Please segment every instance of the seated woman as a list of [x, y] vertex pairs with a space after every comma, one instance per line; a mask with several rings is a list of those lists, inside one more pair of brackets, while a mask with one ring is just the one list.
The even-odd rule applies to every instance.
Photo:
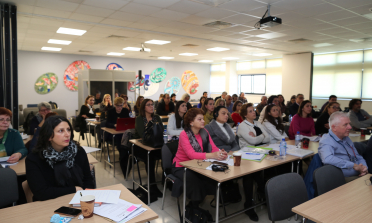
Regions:
[[144, 97], [142, 96], [138, 96], [136, 103], [134, 107], [134, 111], [136, 116], [140, 115], [139, 114], [140, 106], [142, 102], [144, 99]]
[[100, 111], [101, 113], [106, 112], [113, 107], [110, 94], [105, 94], [103, 98], [103, 100], [101, 104], [100, 105]]
[[239, 125], [237, 135], [239, 138], [239, 144], [241, 148], [248, 146], [255, 146], [264, 144], [270, 142], [270, 136], [264, 129], [264, 128], [260, 122], [256, 121], [255, 120], [256, 116], [256, 112], [255, 111], [252, 103], [248, 103], [243, 105], [240, 110], [240, 115], [241, 117], [245, 117], [245, 120]]
[[190, 98], [190, 95], [187, 93], [186, 93], [182, 95], [181, 100], [186, 102], [187, 104], [187, 108], [188, 110], [192, 108], [192, 106], [189, 102]]
[[220, 98], [216, 100], [214, 107], [223, 106], [227, 107], [226, 106], [226, 104], [224, 99]]
[[214, 104], [214, 100], [211, 98], [207, 98], [204, 102], [202, 109], [204, 113], [204, 117], [205, 125], [209, 124], [213, 119]]
[[[85, 104], [81, 106], [79, 115], [80, 121], [80, 134], [84, 141], [84, 132], [85, 134], [88, 130], [87, 129], [87, 123], [85, 119], [90, 118], [92, 118], [91, 119], [96, 117], [96, 115], [93, 109], [94, 101], [94, 96], [89, 94], [85, 100]], [[94, 127], [89, 125], [91, 134], [94, 134]], [[98, 134], [98, 138], [100, 138], [100, 134]]]
[[315, 130], [317, 135], [322, 135], [328, 133], [330, 128], [329, 123], [329, 118], [331, 114], [340, 110], [340, 104], [337, 102], [331, 102], [329, 103], [328, 103], [320, 116], [318, 117], [316, 122], [315, 123]]
[[316, 134], [315, 130], [314, 121], [311, 115], [312, 115], [312, 105], [311, 101], [307, 100], [306, 100], [302, 102], [296, 115], [294, 115], [290, 124], [289, 131], [289, 139], [294, 140], [297, 132], [304, 136], [311, 136]]
[[292, 95], [290, 100], [287, 104], [286, 106], [288, 110], [295, 102], [296, 104], [296, 95]]
[[40, 201], [52, 199], [88, 188], [94, 189], [93, 178], [90, 171], [89, 162], [85, 151], [77, 142], [73, 141], [74, 137], [71, 124], [64, 116], [52, 116], [45, 120], [45, 122], [40, 131], [40, 135], [36, 146], [32, 153], [27, 156], [26, 163], [27, 180], [30, 188], [33, 194], [33, 201]]
[[233, 106], [233, 114], [232, 112], [231, 117], [234, 122], [235, 126], [239, 124], [237, 123], [242, 123], [243, 121], [243, 119], [240, 114], [240, 111], [243, 104], [242, 102], [238, 100], [238, 101], [235, 102]]
[[270, 143], [272, 144], [276, 143], [284, 138], [288, 141], [288, 137], [285, 131], [284, 125], [282, 124], [282, 120], [279, 115], [280, 113], [279, 108], [278, 106], [274, 104], [269, 104], [271, 105], [266, 106], [266, 108], [264, 116], [264, 120], [262, 123], [263, 126], [265, 131], [270, 135]]
[[[27, 149], [28, 149], [28, 153], [31, 153], [33, 148], [36, 146], [40, 132], [41, 127], [38, 126], [32, 139], [30, 142], [30, 143]], [[48, 113], [45, 117], [45, 121], [48, 117], [52, 116], [59, 115], [55, 112], [52, 112]], [[27, 143], [26, 144], [27, 146]]]
[[129, 110], [130, 113], [131, 111], [131, 107], [129, 103], [128, 102], [128, 96], [124, 94], [121, 94], [120, 97], [124, 99], [124, 103], [123, 108], [125, 108]]
[[[218, 147], [214, 143], [211, 137], [204, 127], [203, 110], [196, 108], [192, 108], [185, 114], [184, 123], [185, 128], [180, 135], [178, 149], [173, 162], [172, 173], [179, 179], [184, 180], [184, 167], [179, 163], [195, 159], [201, 160], [208, 159], [214, 159], [223, 160], [227, 158], [227, 154], [224, 150], [220, 151]], [[195, 207], [199, 207], [199, 205], [207, 195], [214, 195], [216, 186], [215, 181], [207, 177], [190, 170], [186, 170], [186, 176], [187, 180], [186, 185], [187, 188], [186, 192], [186, 196], [191, 200], [189, 204]]]
[[271, 95], [268, 99], [267, 105], [264, 107], [260, 113], [260, 115], [258, 121], [262, 123], [264, 120], [266, 108], [271, 104], [276, 104], [274, 105], [278, 106], [279, 110], [279, 116], [278, 116], [281, 120], [282, 118], [282, 116], [281, 109], [279, 105], [279, 100], [277, 95]]
[[279, 105], [279, 106], [281, 110], [282, 115], [283, 114], [286, 114], [286, 109], [284, 96], [280, 94], [278, 95]]
[[[154, 102], [150, 99], [144, 99], [141, 104], [138, 117], [136, 118], [135, 125], [135, 133], [133, 137], [134, 139], [138, 139], [143, 137], [146, 125], [150, 122], [156, 122], [160, 123], [161, 127], [164, 129], [160, 116], [154, 114]], [[150, 153], [149, 160], [149, 167], [150, 173], [148, 173], [150, 178], [150, 184], [155, 183], [155, 166], [156, 160], [161, 159], [161, 150], [155, 150]], [[148, 151], [144, 149], [134, 146], [134, 155], [141, 158], [143, 160], [147, 160]], [[150, 193], [155, 193], [158, 197], [162, 197], [162, 192], [158, 188], [156, 184], [152, 184], [150, 188]], [[146, 173], [148, 168], [147, 166], [147, 162], [145, 162], [146, 168]]]
[[182, 101], [178, 101], [176, 104], [175, 111], [175, 113], [171, 114], [168, 121], [167, 129], [167, 133], [170, 135], [175, 135], [179, 136], [184, 129], [183, 128], [183, 119], [184, 115], [187, 111], [186, 102]]
[[124, 108], [124, 99], [120, 97], [118, 97], [114, 99], [114, 107], [107, 111], [107, 120], [106, 124], [108, 128], [116, 128], [117, 119], [122, 118], [129, 118], [129, 110], [126, 108]]
[[47, 102], [42, 102], [37, 105], [39, 111], [37, 115], [32, 118], [29, 124], [29, 129], [27, 134], [30, 135], [34, 135], [35, 132], [38, 126], [40, 127], [44, 124], [45, 118], [45, 117], [51, 110], [51, 105]]
[[15, 163], [17, 162], [28, 154], [28, 152], [23, 142], [23, 140], [20, 134], [17, 130], [10, 128], [9, 127], [11, 120], [12, 116], [12, 112], [8, 109], [3, 107], [0, 107], [0, 157], [5, 157], [9, 156], [8, 160], [6, 161], [9, 163]]
[[197, 108], [202, 108], [202, 106], [206, 98], [202, 96], [200, 99], [200, 102], [197, 106]]

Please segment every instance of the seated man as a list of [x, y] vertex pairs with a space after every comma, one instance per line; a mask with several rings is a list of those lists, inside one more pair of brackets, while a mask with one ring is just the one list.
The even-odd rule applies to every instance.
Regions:
[[350, 108], [349, 114], [351, 125], [354, 129], [366, 128], [371, 126], [372, 122], [372, 118], [371, 117], [365, 110], [361, 109], [361, 107], [362, 101], [359, 99], [352, 99], [349, 104], [349, 110]]
[[290, 110], [290, 115], [292, 115], [292, 118], [296, 113], [297, 115], [298, 110], [300, 105], [304, 99], [304, 95], [302, 94], [297, 94], [295, 103], [291, 105]]
[[226, 107], [230, 113], [230, 114], [233, 113], [232, 107], [233, 109], [232, 97], [229, 95], [227, 95], [226, 98]]
[[169, 94], [164, 94], [163, 99], [162, 101], [158, 103], [158, 107], [156, 108], [156, 112], [158, 115], [162, 115], [165, 116], [169, 114], [174, 112], [175, 107], [173, 101], [171, 104], [170, 99], [170, 98]]
[[337, 102], [337, 96], [336, 95], [332, 95], [329, 97], [329, 101], [328, 101], [325, 103], [323, 105], [320, 110], [320, 113], [322, 113], [326, 107], [330, 102]]
[[268, 99], [267, 96], [263, 96], [261, 97], [261, 101], [256, 107], [256, 111], [258, 115], [260, 115], [262, 110], [267, 104]]
[[227, 92], [223, 91], [225, 92], [222, 92], [221, 96], [216, 97], [214, 101], [216, 101], [220, 98], [222, 98], [224, 101], [227, 95]]
[[233, 94], [232, 97], [232, 103], [234, 104], [238, 99], [238, 98], [237, 94]]
[[321, 159], [324, 164], [333, 165], [341, 169], [345, 177], [346, 182], [349, 182], [359, 177], [364, 175], [368, 173], [368, 168], [366, 162], [363, 157], [359, 154], [350, 138], [348, 137], [351, 129], [352, 129], [348, 115], [342, 112], [334, 112], [330, 117], [329, 123], [330, 129], [328, 134], [324, 134], [319, 143], [319, 147], [318, 151]]

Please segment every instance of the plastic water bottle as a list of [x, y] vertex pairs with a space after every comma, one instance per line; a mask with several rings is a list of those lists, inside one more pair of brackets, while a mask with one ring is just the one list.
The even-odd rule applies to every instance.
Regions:
[[287, 144], [284, 137], [283, 139], [282, 137], [282, 141], [280, 143], [280, 147], [279, 145], [280, 151], [280, 156], [286, 156]]
[[236, 128], [236, 135], [238, 132], [238, 127], [240, 124], [240, 122], [238, 122]]
[[163, 138], [164, 142], [164, 144], [168, 143], [168, 139], [167, 130], [164, 130]]
[[300, 133], [298, 130], [295, 136], [295, 145], [298, 146], [301, 142], [301, 138]]
[[133, 114], [131, 110], [129, 114], [130, 118], [133, 118]]

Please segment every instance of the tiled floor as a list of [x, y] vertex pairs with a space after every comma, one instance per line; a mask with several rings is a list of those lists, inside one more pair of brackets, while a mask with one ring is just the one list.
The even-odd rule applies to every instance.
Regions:
[[[128, 188], [132, 188], [131, 174], [128, 181], [125, 180], [119, 164], [120, 163], [116, 163], [116, 177], [113, 176], [113, 169], [106, 165], [106, 169], [104, 169], [104, 163], [102, 157], [102, 161], [95, 165], [96, 172], [96, 176], [97, 188], [111, 185], [116, 184], [122, 184]], [[177, 205], [177, 199], [170, 196], [170, 191], [167, 189], [165, 202], [164, 206], [164, 210], [161, 210], [162, 198], [159, 199], [155, 202], [151, 203], [150, 208], [156, 212], [159, 216], [159, 218], [151, 222], [160, 223], [174, 223], [179, 222], [179, 219]], [[267, 210], [265, 205], [264, 205], [255, 209], [259, 217], [259, 222], [265, 223], [269, 223], [271, 222], [268, 218]], [[243, 213], [228, 220], [224, 221], [225, 222], [241, 223], [252, 222], [247, 215]], [[208, 196], [202, 204], [201, 208], [209, 210], [213, 217], [215, 216], [215, 208], [210, 207], [210, 202], [214, 196]], [[243, 209], [244, 198], [241, 203], [231, 204], [226, 207], [228, 214]], [[140, 165], [140, 169], [142, 178], [145, 184], [147, 181], [147, 175], [144, 168], [144, 165]], [[279, 221], [289, 223], [300, 222], [300, 218], [296, 222], [293, 216], [289, 221], [287, 220]], [[161, 179], [161, 170], [160, 166], [157, 175], [156, 174], [157, 179]], [[220, 209], [220, 217], [224, 216], [222, 207]], [[82, 145], [86, 145], [86, 141], [81, 140], [80, 143]], [[162, 186], [159, 182], [158, 186], [161, 191], [163, 190]], [[97, 152], [97, 160], [99, 160], [100, 152]], [[241, 193], [243, 197], [244, 197], [242, 188], [240, 188]], [[180, 203], [182, 206], [182, 195], [180, 199]], [[75, 134], [75, 139], [78, 140], [77, 135], [79, 134]], [[135, 172], [135, 178], [138, 179], [138, 176]], [[91, 154], [95, 157], [95, 152]], [[242, 187], [241, 182], [239, 187]], [[94, 138], [92, 136], [92, 143]], [[118, 153], [117, 158], [118, 160]]]

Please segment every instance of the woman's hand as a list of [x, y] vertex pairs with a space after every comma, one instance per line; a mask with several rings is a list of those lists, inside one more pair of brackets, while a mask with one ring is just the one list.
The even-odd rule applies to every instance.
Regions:
[[83, 190], [81, 187], [75, 186], [76, 190], [76, 192], [80, 190]]
[[19, 160], [22, 156], [22, 154], [18, 152], [19, 153], [15, 153], [10, 156], [7, 161], [9, 163], [15, 163], [19, 161]]
[[85, 115], [83, 115], [80, 117], [87, 118], [87, 116]]
[[253, 132], [249, 132], [249, 135], [252, 137], [256, 137], [256, 136]]

